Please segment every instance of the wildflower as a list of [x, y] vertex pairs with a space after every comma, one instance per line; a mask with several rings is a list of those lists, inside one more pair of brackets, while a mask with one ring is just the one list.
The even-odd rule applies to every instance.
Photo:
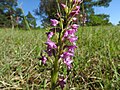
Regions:
[[74, 33], [78, 30], [76, 29], [69, 29], [68, 32], [68, 34], [72, 35], [70, 34], [76, 34]]
[[65, 38], [69, 35], [68, 31], [65, 31], [63, 38], [64, 37]]
[[74, 56], [74, 54], [69, 52], [65, 52], [61, 55], [61, 59], [62, 57], [64, 62], [68, 68], [69, 69], [73, 66], [70, 64], [74, 61], [71, 60], [71, 56]]
[[78, 39], [77, 36], [71, 36], [73, 37], [68, 37], [68, 39], [71, 43], [76, 41]]
[[71, 16], [75, 16], [79, 14], [79, 10], [75, 11], [74, 9], [70, 14]]
[[44, 44], [48, 45], [48, 48], [53, 49], [57, 48], [56, 44], [53, 42], [49, 40]]
[[64, 59], [64, 62], [68, 68], [69, 69], [71, 69], [72, 65], [70, 64], [73, 62], [70, 57], [68, 57]]
[[[51, 26], [55, 26], [47, 33], [46, 32], [47, 36], [47, 42], [45, 43], [47, 47], [48, 48], [44, 51], [46, 52], [48, 57], [52, 56], [52, 60], [54, 58], [53, 62], [51, 62], [52, 66], [51, 73], [51, 89], [54, 90], [55, 90], [55, 89], [57, 85], [58, 84], [59, 84], [62, 90], [63, 90], [63, 87], [64, 89], [66, 83], [66, 79], [63, 78], [58, 80], [60, 81], [57, 83], [59, 72], [59, 70], [62, 64], [63, 62], [67, 67], [67, 69], [71, 69], [72, 67], [72, 62], [73, 62], [72, 58], [73, 58], [75, 53], [74, 52], [77, 47], [76, 45], [76, 41], [78, 38], [75, 34], [78, 29], [79, 26], [76, 24], [75, 24], [77, 20], [76, 15], [78, 15], [80, 11], [80, 6], [78, 4], [82, 1], [80, 0], [70, 0], [70, 4], [66, 2], [66, 4], [61, 4], [61, 7], [63, 7], [58, 9], [64, 9], [62, 10], [58, 10], [57, 17], [57, 19], [50, 19], [51, 23]], [[41, 56], [43, 57], [39, 59], [42, 60], [43, 64], [45, 64], [47, 59], [45, 56]], [[54, 41], [52, 41], [52, 37], [54, 36]], [[62, 60], [62, 63], [61, 62], [60, 60]], [[64, 12], [63, 14], [61, 13]]]
[[74, 16], [72, 19], [73, 22], [76, 22], [77, 20], [76, 16], [75, 18]]
[[57, 16], [60, 17], [61, 17], [60, 13], [57, 13]]
[[57, 26], [58, 22], [59, 24], [58, 20], [54, 19], [50, 19], [52, 27], [53, 26]]
[[67, 14], [68, 12], [68, 6], [64, 4], [61, 4], [62, 8], [64, 9]]
[[48, 47], [47, 46], [47, 50], [45, 50], [48, 55], [48, 56], [52, 56], [54, 54], [55, 50]]
[[60, 78], [58, 84], [59, 84], [62, 90], [63, 90], [63, 89], [65, 86], [67, 78], [63, 79], [65, 78], [63, 76], [61, 80]]
[[80, 6], [76, 6], [74, 10], [72, 10], [70, 14], [71, 16], [75, 16], [79, 14], [80, 10]]
[[74, 54], [69, 52], [64, 52], [61, 56], [61, 58], [66, 59], [67, 57], [74, 56]]
[[77, 46], [76, 45], [73, 45], [69, 46], [65, 46], [65, 48], [67, 48], [69, 52], [74, 53], [75, 48], [77, 48]]
[[66, 9], [64, 8], [68, 7], [64, 4], [61, 4], [62, 8]]
[[79, 14], [79, 11], [73, 11], [69, 14], [72, 16], [75, 16]]
[[76, 10], [80, 10], [80, 6], [76, 6], [75, 10], [78, 11]]
[[75, 24], [74, 23], [71, 27], [73, 28], [71, 29], [78, 29], [79, 25]]
[[55, 33], [51, 32], [48, 32], [49, 33], [46, 33], [49, 40], [53, 35]]
[[[77, 29], [70, 29], [66, 30], [62, 38], [62, 40], [69, 39], [71, 38], [69, 37], [74, 37], [75, 35], [75, 31], [76, 33]], [[75, 26], [74, 28], [76, 28]]]
[[47, 59], [45, 56], [42, 56], [40, 59], [44, 65], [46, 63]]

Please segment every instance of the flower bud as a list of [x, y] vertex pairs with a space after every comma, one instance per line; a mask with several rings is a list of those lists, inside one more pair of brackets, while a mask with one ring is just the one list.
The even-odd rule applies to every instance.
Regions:
[[64, 4], [61, 4], [62, 8], [66, 9], [64, 8], [68, 7]]
[[61, 4], [62, 8], [64, 8], [65, 12], [68, 13], [68, 6], [64, 5], [66, 4]]
[[60, 22], [60, 27], [63, 28], [63, 23], [64, 21], [61, 17]]
[[68, 12], [68, 7], [66, 7], [65, 9], [66, 15]]
[[57, 13], [57, 16], [60, 17], [61, 17], [60, 13]]
[[70, 0], [70, 3], [74, 2], [72, 1], [74, 0]]

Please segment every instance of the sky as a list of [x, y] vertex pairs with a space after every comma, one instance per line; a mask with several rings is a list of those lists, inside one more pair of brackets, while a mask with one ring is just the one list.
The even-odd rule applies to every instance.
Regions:
[[[120, 0], [112, 0], [112, 2], [110, 2], [110, 6], [108, 8], [100, 7], [96, 7], [95, 9], [95, 13], [98, 14], [103, 14], [104, 13], [110, 15], [110, 23], [111, 21], [114, 25], [118, 24], [118, 23], [120, 20]], [[29, 10], [32, 14], [33, 15], [37, 18], [38, 18], [37, 23], [38, 27], [41, 23], [39, 17], [35, 16], [33, 10], [37, 8], [38, 8], [40, 0], [18, 0], [18, 3], [20, 7], [21, 5], [24, 11], [25, 15], [28, 13]]]
[[37, 8], [38, 8], [40, 0], [18, 0], [18, 5], [20, 8], [21, 6], [24, 11], [24, 14], [27, 15], [28, 13], [28, 11], [30, 11], [32, 15], [36, 18], [37, 18], [37, 22], [36, 20], [37, 24], [37, 26], [40, 26], [41, 22], [40, 21], [40, 17], [37, 17], [33, 11]]
[[118, 23], [120, 20], [120, 0], [112, 0], [112, 2], [110, 2], [110, 6], [106, 8], [102, 7], [95, 8], [95, 12], [98, 14], [103, 13], [110, 15], [110, 23], [111, 21], [114, 25], [118, 24]]

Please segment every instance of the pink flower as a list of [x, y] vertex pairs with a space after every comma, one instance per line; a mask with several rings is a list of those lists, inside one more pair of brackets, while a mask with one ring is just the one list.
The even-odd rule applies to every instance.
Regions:
[[57, 26], [58, 22], [59, 24], [58, 20], [54, 19], [50, 19], [52, 27], [53, 26]]
[[61, 58], [65, 59], [66, 58], [72, 56], [74, 56], [74, 54], [69, 52], [64, 52], [61, 56]]
[[62, 40], [64, 40], [66, 37], [66, 39], [72, 36], [76, 36], [74, 35], [77, 30], [78, 29], [68, 29], [70, 30], [66, 30], [64, 33]]
[[53, 42], [49, 40], [44, 44], [48, 45], [48, 48], [53, 49], [57, 48], [56, 44]]
[[68, 51], [74, 53], [75, 48], [77, 48], [77, 46], [76, 45], [73, 45], [69, 46], [64, 46], [69, 49], [68, 50]]
[[79, 25], [75, 24], [74, 23], [71, 27], [73, 28], [71, 29], [78, 29]]
[[56, 44], [48, 39], [48, 41], [44, 44], [48, 45], [47, 48], [46, 53], [47, 51], [48, 56], [50, 56], [54, 55], [56, 51], [54, 50], [57, 48]]
[[72, 66], [71, 64], [73, 61], [71, 59], [72, 56], [74, 56], [74, 54], [69, 52], [64, 52], [61, 56], [62, 60], [63, 58], [64, 63], [64, 65], [65, 63], [69, 70]]
[[80, 6], [76, 6], [75, 10], [78, 11], [76, 10], [80, 10]]
[[57, 16], [60, 17], [61, 17], [60, 13], [57, 13]]
[[68, 68], [69, 69], [71, 69], [72, 65], [70, 64], [73, 62], [70, 57], [68, 57], [64, 59], [64, 62]]
[[68, 32], [68, 34], [72, 35], [70, 34], [76, 34], [74, 33], [78, 30], [76, 29], [69, 29]]
[[75, 11], [74, 9], [70, 14], [71, 16], [75, 16], [79, 14], [79, 10]]
[[76, 16], [75, 18], [74, 16], [72, 19], [73, 22], [76, 22], [77, 20]]
[[62, 8], [66, 9], [64, 8], [68, 7], [64, 4], [61, 4]]
[[46, 51], [48, 55], [48, 56], [52, 56], [54, 50], [49, 48], [48, 46]]
[[58, 84], [59, 84], [62, 90], [63, 90], [63, 89], [65, 86], [67, 78], [64, 79], [64, 76], [61, 80], [60, 78]]
[[65, 37], [67, 37], [69, 35], [68, 31], [65, 31], [64, 36]]
[[49, 40], [54, 34], [53, 32], [48, 32], [49, 33], [46, 33]]
[[42, 56], [40, 59], [44, 65], [46, 63], [47, 59], [45, 56]]
[[64, 33], [63, 38], [62, 36], [62, 40], [66, 40], [64, 39], [67, 38], [69, 34], [67, 29]]
[[72, 43], [76, 41], [78, 39], [77, 36], [71, 36], [73, 37], [69, 37], [68, 40]]
[[75, 16], [79, 14], [80, 10], [80, 6], [76, 6], [74, 10], [70, 13], [71, 16]]

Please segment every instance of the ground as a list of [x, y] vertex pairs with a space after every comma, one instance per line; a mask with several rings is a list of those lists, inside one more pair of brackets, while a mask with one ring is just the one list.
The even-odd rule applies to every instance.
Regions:
[[[114, 26], [100, 26], [98, 27], [83, 27], [79, 29], [77, 35], [78, 35], [78, 39], [77, 44], [78, 48], [76, 50], [74, 60], [73, 67], [70, 72], [70, 77], [68, 78], [67, 87], [66, 85], [67, 90], [119, 90], [120, 88], [120, 27]], [[11, 90], [17, 89], [22, 90], [20, 89], [31, 90], [41, 90], [45, 89], [46, 90], [48, 89], [50, 85], [49, 80], [50, 82], [50, 74], [49, 69], [50, 65], [44, 65], [46, 66], [41, 65], [41, 63], [38, 58], [40, 57], [40, 51], [44, 49], [45, 47], [44, 43], [46, 40], [45, 29], [37, 30], [25, 31], [27, 30], [20, 30], [16, 29], [14, 30], [2, 28], [3, 29], [0, 29], [0, 78], [0, 89]], [[62, 70], [64, 75], [65, 74], [66, 74], [64, 67]]]

